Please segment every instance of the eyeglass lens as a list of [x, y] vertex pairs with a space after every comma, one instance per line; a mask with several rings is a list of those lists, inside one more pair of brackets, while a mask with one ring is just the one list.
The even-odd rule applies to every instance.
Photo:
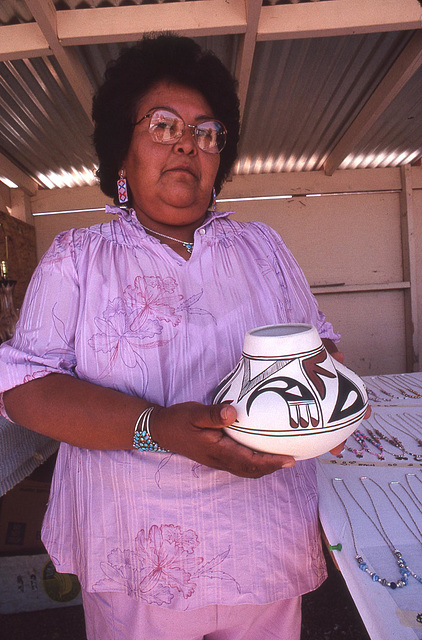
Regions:
[[170, 111], [162, 109], [157, 109], [146, 115], [150, 118], [149, 130], [154, 140], [159, 143], [164, 144], [172, 144], [182, 137], [186, 126], [192, 130], [199, 148], [208, 153], [220, 153], [224, 148], [226, 141], [226, 131], [224, 125], [216, 120], [211, 120], [194, 125], [186, 125], [182, 118], [176, 114]]

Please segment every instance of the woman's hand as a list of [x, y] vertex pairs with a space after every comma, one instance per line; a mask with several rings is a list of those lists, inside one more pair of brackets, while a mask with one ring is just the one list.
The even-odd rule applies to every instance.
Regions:
[[263, 453], [254, 451], [236, 442], [223, 431], [223, 427], [231, 425], [236, 418], [237, 414], [234, 407], [226, 404], [214, 405], [205, 405], [194, 402], [187, 402], [167, 407], [156, 407], [151, 415], [150, 429], [152, 438], [162, 447], [172, 452], [177, 453], [210, 467], [220, 470], [224, 470], [241, 477], [256, 478], [272, 473], [279, 469], [294, 466], [295, 462], [292, 456]]

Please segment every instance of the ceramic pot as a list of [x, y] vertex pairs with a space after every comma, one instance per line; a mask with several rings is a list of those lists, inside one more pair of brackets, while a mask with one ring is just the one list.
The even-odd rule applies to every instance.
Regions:
[[259, 327], [248, 332], [245, 337], [242, 358], [236, 367], [220, 384], [214, 394], [213, 403], [230, 403], [237, 409], [237, 420], [225, 430], [232, 438], [246, 446], [258, 451], [291, 455], [298, 460], [315, 457], [327, 452], [345, 440], [357, 427], [365, 415], [368, 399], [363, 381], [355, 374], [328, 354], [315, 327], [307, 324], [282, 324]]

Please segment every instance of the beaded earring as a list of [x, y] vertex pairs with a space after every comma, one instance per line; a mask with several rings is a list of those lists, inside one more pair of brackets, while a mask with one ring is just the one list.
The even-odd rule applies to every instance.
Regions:
[[217, 196], [216, 192], [215, 187], [213, 187], [212, 192], [212, 199], [213, 197], [212, 204], [212, 209], [215, 214], [216, 211], [216, 200]]
[[128, 197], [127, 182], [122, 168], [120, 172], [120, 176], [117, 182], [118, 199], [120, 204], [124, 204], [128, 203], [129, 199]]

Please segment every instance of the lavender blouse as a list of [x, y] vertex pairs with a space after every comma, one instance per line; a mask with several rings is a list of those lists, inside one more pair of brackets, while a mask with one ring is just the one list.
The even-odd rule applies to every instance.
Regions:
[[[318, 308], [302, 272], [280, 237], [262, 222], [242, 223], [230, 220], [227, 213], [212, 213], [196, 232], [193, 252], [188, 262], [144, 231], [134, 212], [105, 207], [119, 218], [90, 228], [61, 232], [41, 261], [31, 281], [14, 338], [0, 347], [0, 392], [55, 371], [74, 376], [164, 405], [193, 400], [209, 404], [215, 387], [240, 359], [245, 331], [260, 325], [289, 322], [314, 323], [322, 337], [339, 338]], [[178, 454], [87, 450], [62, 443], [60, 447], [49, 504], [43, 527], [43, 541], [59, 572], [76, 573], [87, 591], [121, 591], [146, 603], [181, 611], [211, 604], [265, 603], [295, 596], [316, 588], [326, 576], [320, 545], [317, 516], [317, 492], [314, 461], [304, 461], [259, 479], [246, 479], [203, 466]]]

